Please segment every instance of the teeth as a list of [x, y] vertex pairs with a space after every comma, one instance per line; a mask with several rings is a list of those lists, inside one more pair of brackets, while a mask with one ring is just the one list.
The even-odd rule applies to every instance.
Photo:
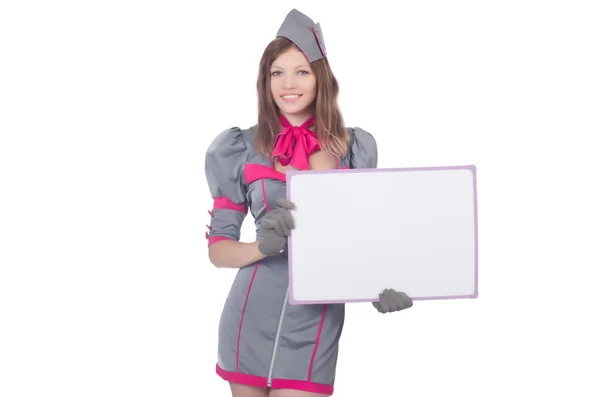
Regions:
[[289, 95], [287, 96], [283, 96], [283, 98], [288, 99], [294, 99], [299, 97], [299, 95]]

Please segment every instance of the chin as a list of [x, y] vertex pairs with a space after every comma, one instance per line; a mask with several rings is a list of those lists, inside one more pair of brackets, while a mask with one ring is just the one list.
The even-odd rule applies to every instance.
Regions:
[[291, 103], [280, 101], [282, 102], [277, 103], [277, 105], [283, 112], [291, 114], [302, 113], [308, 111], [310, 107], [310, 104], [305, 103], [304, 101], [297, 103]]
[[288, 114], [297, 114], [305, 112], [308, 110], [308, 106], [304, 104], [297, 104], [281, 103], [277, 105], [281, 111]]

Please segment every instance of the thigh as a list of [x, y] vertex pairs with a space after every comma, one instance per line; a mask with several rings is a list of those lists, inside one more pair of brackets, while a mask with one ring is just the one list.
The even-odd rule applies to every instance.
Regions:
[[269, 397], [268, 389], [261, 388], [245, 385], [233, 383], [230, 383], [231, 393], [232, 391], [232, 397]]
[[298, 390], [286, 389], [272, 389], [267, 397], [330, 397], [330, 394], [324, 394], [302, 391]]

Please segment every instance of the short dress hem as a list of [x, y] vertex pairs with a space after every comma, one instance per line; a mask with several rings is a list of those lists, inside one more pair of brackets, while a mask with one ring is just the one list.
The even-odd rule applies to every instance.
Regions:
[[237, 372], [231, 372], [223, 369], [216, 363], [216, 373], [224, 380], [229, 382], [251, 386], [259, 388], [284, 389], [290, 389], [309, 392], [329, 395], [329, 396], [333, 395], [334, 390], [333, 386], [308, 381], [273, 378], [271, 382], [271, 386], [268, 386], [268, 378]]

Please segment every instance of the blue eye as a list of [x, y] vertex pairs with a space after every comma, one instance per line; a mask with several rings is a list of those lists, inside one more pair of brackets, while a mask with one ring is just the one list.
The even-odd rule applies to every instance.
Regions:
[[[273, 71], [275, 72], [271, 72], [271, 76], [276, 76], [282, 73], [281, 71]], [[302, 70], [303, 71], [299, 71], [298, 73], [306, 75], [310, 74], [309, 73], [308, 71]]]

